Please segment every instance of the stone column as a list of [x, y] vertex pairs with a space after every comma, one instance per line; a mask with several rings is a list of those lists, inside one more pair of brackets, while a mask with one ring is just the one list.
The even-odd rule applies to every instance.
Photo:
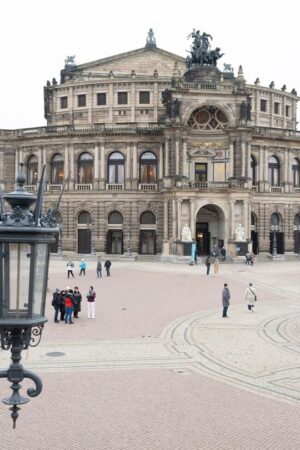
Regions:
[[70, 188], [73, 189], [74, 189], [75, 185], [74, 187], [75, 182], [77, 183], [77, 176], [75, 181], [75, 170], [74, 164], [75, 166], [74, 155], [74, 146], [71, 144], [69, 148], [70, 148]]
[[131, 84], [131, 97], [130, 101], [131, 105], [131, 121], [134, 122], [135, 122], [136, 118], [135, 115], [136, 97], [136, 93], [135, 84], [133, 81]]
[[244, 199], [243, 202], [243, 213], [244, 225], [246, 238], [248, 239], [249, 230], [249, 226], [248, 209], [248, 200]]
[[247, 172], [246, 176], [252, 180], [251, 163], [251, 145], [248, 141], [247, 143], [247, 156], [246, 160], [247, 162]]
[[165, 172], [164, 174], [165, 176], [169, 176], [169, 142], [167, 138], [165, 141], [165, 162], [164, 166]]
[[132, 149], [132, 187], [133, 189], [137, 188], [137, 180], [138, 176], [137, 169], [137, 145], [135, 144], [133, 144]]
[[264, 153], [264, 179], [265, 183], [268, 183], [268, 151], [266, 147], [265, 146]]
[[99, 149], [98, 144], [95, 144], [94, 151], [94, 184], [93, 188], [96, 189], [98, 189], [99, 177]]
[[232, 178], [234, 175], [234, 147], [233, 143], [230, 143], [229, 150], [228, 149], [229, 155], [229, 178]]
[[159, 153], [158, 170], [158, 178], [160, 181], [163, 177], [163, 146], [164, 145], [160, 144]]
[[195, 215], [195, 199], [193, 198], [191, 199], [190, 200], [190, 227], [192, 238], [193, 239], [195, 239], [196, 229], [195, 224], [196, 220]]
[[106, 143], [102, 142], [100, 144], [100, 181], [99, 185], [100, 189], [104, 189], [105, 187], [105, 144]]
[[179, 163], [179, 140], [180, 139], [176, 138], [175, 143], [175, 175], [179, 175], [180, 174]]
[[293, 155], [292, 149], [289, 149], [288, 156], [288, 164], [287, 177], [287, 181], [291, 184], [289, 185], [293, 186], [293, 175], [292, 166], [292, 162], [294, 158], [294, 153]]
[[246, 157], [245, 142], [242, 142], [241, 145], [241, 176], [244, 177], [245, 177], [245, 165]]
[[126, 189], [130, 189], [131, 187], [131, 148], [130, 144], [127, 145], [126, 154], [126, 166], [125, 181]]
[[230, 206], [230, 237], [231, 239], [235, 239], [235, 233], [234, 218], [235, 202], [234, 200], [230, 200], [229, 202]]
[[108, 121], [109, 123], [113, 123], [114, 120], [113, 115], [114, 96], [114, 84], [112, 83], [110, 83], [109, 88], [108, 100], [109, 114]]
[[166, 200], [164, 200], [164, 240], [168, 240], [169, 235], [168, 230], [168, 201]]
[[87, 90], [87, 98], [88, 116], [88, 123], [91, 124], [93, 123], [92, 117], [93, 105], [93, 87], [94, 86], [90, 85]]
[[65, 147], [64, 154], [64, 178], [65, 180], [69, 180], [70, 176], [69, 171], [69, 148], [68, 143]]
[[177, 239], [180, 240], [181, 238], [181, 207], [182, 201], [181, 199], [177, 199]]
[[38, 179], [39, 181], [42, 172], [43, 160], [43, 150], [42, 146], [39, 150], [38, 159]]
[[156, 81], [153, 86], [153, 97], [152, 101], [153, 107], [153, 121], [156, 122], [158, 121], [158, 106], [160, 101], [159, 98], [158, 84]]
[[182, 159], [183, 169], [183, 176], [189, 177], [189, 170], [187, 158], [187, 140], [185, 139], [183, 139], [183, 155]]
[[172, 238], [173, 240], [176, 239], [176, 202], [174, 198], [172, 201]]

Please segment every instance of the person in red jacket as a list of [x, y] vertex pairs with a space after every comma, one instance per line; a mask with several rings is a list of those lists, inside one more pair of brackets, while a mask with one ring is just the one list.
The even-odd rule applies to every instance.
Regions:
[[66, 289], [65, 297], [64, 295], [65, 311], [65, 323], [68, 323], [73, 324], [74, 322], [72, 321], [74, 308], [73, 299], [73, 294], [72, 290], [68, 287]]

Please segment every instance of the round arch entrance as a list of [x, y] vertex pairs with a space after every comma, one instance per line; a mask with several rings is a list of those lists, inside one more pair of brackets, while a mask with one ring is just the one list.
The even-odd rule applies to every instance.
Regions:
[[207, 204], [199, 209], [196, 216], [196, 230], [197, 252], [198, 256], [205, 255], [209, 255], [212, 249], [216, 248], [218, 254], [219, 250], [224, 246], [225, 236], [225, 218], [224, 213], [220, 207], [216, 205], [211, 204]]

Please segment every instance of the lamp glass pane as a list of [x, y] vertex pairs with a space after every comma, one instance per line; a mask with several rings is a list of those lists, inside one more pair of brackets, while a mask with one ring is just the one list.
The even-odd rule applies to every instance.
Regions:
[[34, 245], [35, 251], [35, 259], [36, 257], [35, 266], [34, 287], [33, 294], [33, 316], [44, 316], [47, 281], [48, 256], [49, 254], [49, 244], [45, 243], [40, 243]]
[[5, 290], [5, 295], [9, 299], [8, 308], [8, 313], [10, 317], [26, 317], [28, 312], [29, 290], [30, 260], [30, 256], [31, 250], [29, 245], [24, 243], [9, 243], [9, 251], [7, 256], [5, 257], [6, 261], [6, 278], [8, 286]]

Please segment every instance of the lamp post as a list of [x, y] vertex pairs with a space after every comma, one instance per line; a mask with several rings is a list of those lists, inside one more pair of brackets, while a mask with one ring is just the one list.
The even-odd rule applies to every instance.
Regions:
[[272, 256], [277, 256], [277, 240], [276, 233], [277, 229], [276, 225], [273, 225], [271, 226], [273, 234], [272, 252]]
[[126, 255], [127, 257], [131, 257], [131, 227], [129, 222], [128, 224], [128, 233], [126, 249]]
[[58, 238], [58, 244], [57, 251], [58, 255], [62, 255], [62, 234], [63, 230], [62, 226], [58, 226], [59, 231]]
[[[20, 171], [17, 178], [17, 186], [16, 190], [3, 196], [4, 200], [10, 205], [11, 211], [5, 212], [2, 206], [0, 213], [0, 322], [1, 347], [4, 350], [11, 350], [11, 357], [12, 361], [8, 369], [0, 371], [0, 378], [7, 378], [11, 383], [12, 394], [1, 401], [10, 406], [14, 429], [18, 416], [19, 406], [28, 402], [30, 398], [21, 396], [19, 392], [21, 388], [20, 382], [25, 378], [31, 379], [36, 386], [27, 390], [28, 397], [37, 397], [42, 390], [42, 381], [36, 374], [25, 369], [20, 362], [22, 350], [38, 345], [41, 337], [43, 327], [48, 318], [44, 316], [48, 276], [48, 269], [51, 243], [55, 242], [54, 234], [58, 232], [55, 217], [55, 209], [49, 210], [46, 215], [41, 214], [44, 189], [44, 183], [45, 167], [42, 176], [37, 197], [24, 189], [25, 179], [23, 168], [23, 163], [20, 163]], [[34, 212], [29, 208], [36, 203]]]

